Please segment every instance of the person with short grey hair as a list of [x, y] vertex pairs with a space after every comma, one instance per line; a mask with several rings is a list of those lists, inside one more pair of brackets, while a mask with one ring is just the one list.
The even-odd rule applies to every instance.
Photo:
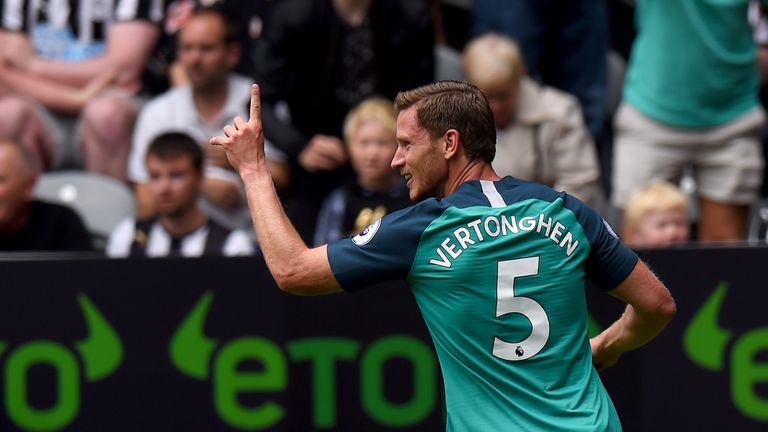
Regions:
[[35, 160], [24, 148], [14, 141], [0, 138], [0, 252], [21, 251], [91, 251], [93, 248], [91, 236], [80, 217], [74, 210], [62, 205], [35, 200], [34, 193], [39, 173]]

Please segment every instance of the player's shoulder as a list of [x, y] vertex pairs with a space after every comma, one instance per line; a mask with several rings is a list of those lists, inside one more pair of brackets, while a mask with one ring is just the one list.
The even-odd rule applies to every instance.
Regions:
[[411, 225], [427, 225], [433, 220], [439, 217], [450, 205], [446, 202], [433, 198], [429, 198], [415, 204], [391, 213], [385, 217], [391, 223], [399, 224], [404, 223]]
[[388, 214], [374, 222], [352, 238], [353, 243], [359, 246], [387, 244], [391, 246], [396, 244], [403, 245], [409, 243], [417, 242], [424, 230], [445, 211], [445, 205], [432, 197], [420, 202]]
[[578, 212], [589, 208], [586, 204], [576, 197], [563, 191], [558, 191], [544, 184], [520, 179], [508, 176], [494, 183], [495, 187], [502, 196], [507, 204], [534, 199], [549, 202], [561, 201], [562, 206], [574, 212]]
[[520, 201], [532, 199], [537, 199], [551, 202], [564, 195], [543, 184], [529, 181], [510, 176], [495, 181], [485, 180], [473, 180], [465, 182], [452, 194], [442, 201], [445, 207], [456, 207], [460, 208], [476, 206], [501, 205], [508, 206]]
[[580, 224], [592, 224], [594, 220], [602, 220], [601, 216], [594, 210], [577, 198], [562, 191], [557, 191], [546, 185], [509, 176], [496, 181], [482, 181], [478, 180], [466, 182], [453, 194], [445, 200], [445, 205], [459, 209], [476, 206], [507, 207], [523, 207], [527, 208], [533, 205], [538, 208], [546, 208], [548, 213], [552, 214], [562, 212], [572, 214]]
[[551, 201], [563, 196], [562, 192], [559, 192], [544, 184], [536, 182], [525, 180], [510, 176], [506, 176], [495, 183], [500, 192], [506, 194], [519, 200], [532, 198], [536, 198]]
[[580, 225], [589, 238], [595, 238], [604, 228], [615, 238], [616, 234], [600, 213], [579, 199], [563, 191], [557, 191], [546, 185], [513, 178], [508, 176], [501, 181], [507, 188], [504, 194], [508, 205], [517, 202], [529, 202], [533, 200], [544, 201], [548, 214], [572, 217], [574, 222]]

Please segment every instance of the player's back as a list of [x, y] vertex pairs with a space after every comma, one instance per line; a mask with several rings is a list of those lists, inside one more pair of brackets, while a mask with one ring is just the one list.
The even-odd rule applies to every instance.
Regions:
[[444, 375], [449, 430], [509, 430], [512, 426], [525, 430], [621, 430], [615, 410], [592, 365], [587, 329], [584, 289], [587, 271], [595, 266], [595, 253], [609, 255], [605, 249], [616, 246], [606, 236], [607, 227], [598, 215], [573, 198], [542, 186], [508, 177], [498, 182], [482, 181], [467, 182], [445, 200], [421, 203], [422, 206], [435, 206], [434, 216], [422, 233], [411, 270], [407, 277], [434, 341]]

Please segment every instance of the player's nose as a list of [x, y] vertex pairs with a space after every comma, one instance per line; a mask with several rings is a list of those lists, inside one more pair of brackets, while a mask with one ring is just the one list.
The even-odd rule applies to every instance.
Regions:
[[391, 162], [391, 168], [397, 170], [404, 166], [404, 157], [402, 153], [402, 149], [399, 145]]

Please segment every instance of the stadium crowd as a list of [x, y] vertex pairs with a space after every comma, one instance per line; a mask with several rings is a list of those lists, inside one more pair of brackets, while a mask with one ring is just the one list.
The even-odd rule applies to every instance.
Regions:
[[[124, 252], [148, 222], [162, 224], [181, 213], [197, 215], [183, 228], [162, 225], [173, 243], [194, 233], [207, 242], [209, 220], [222, 230], [249, 233], [257, 251], [242, 182], [221, 149], [208, 143], [234, 116], [247, 114], [250, 82], [260, 83], [269, 169], [288, 214], [306, 243], [353, 234], [382, 215], [403, 207], [404, 183], [381, 160], [395, 153], [394, 122], [387, 110], [397, 93], [442, 79], [467, 80], [485, 92], [493, 110], [498, 138], [494, 167], [500, 173], [543, 183], [576, 196], [597, 209], [619, 233], [630, 205], [632, 227], [663, 230], [657, 214], [667, 208], [635, 210], [631, 198], [660, 181], [673, 198], [680, 235], [655, 243], [632, 234], [638, 248], [700, 242], [738, 242], [747, 240], [751, 212], [766, 196], [763, 148], [768, 141], [760, 91], [768, 70], [768, 32], [760, 2], [742, 0], [738, 6], [689, 1], [629, 0], [121, 0], [37, 1], [0, 1], [0, 141], [21, 151], [30, 182], [13, 181], [14, 174], [0, 174], [0, 251], [39, 250], [44, 241], [22, 242], [15, 235], [30, 213], [36, 180], [56, 171], [79, 171], [85, 176], [112, 177], [131, 190], [136, 210], [120, 226]], [[148, 168], [147, 148], [159, 135], [182, 132], [198, 142], [204, 156], [202, 177], [195, 183], [197, 203], [151, 191], [156, 179]], [[170, 171], [168, 185], [183, 175]]]

